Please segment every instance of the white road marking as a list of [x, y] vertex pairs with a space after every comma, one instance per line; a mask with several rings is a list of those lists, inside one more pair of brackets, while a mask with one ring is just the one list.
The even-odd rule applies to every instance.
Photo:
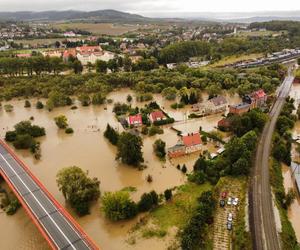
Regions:
[[[40, 202], [32, 192], [32, 195], [36, 201], [48, 216], [52, 222], [64, 237], [72, 248], [75, 250], [77, 250], [76, 249], [73, 244], [64, 233], [51, 216]], [[6, 163], [19, 179], [29, 192], [30, 192], [30, 190], [27, 185], [23, 181], [20, 177], [8, 162], [2, 155], [1, 153], [0, 155], [2, 158]]]

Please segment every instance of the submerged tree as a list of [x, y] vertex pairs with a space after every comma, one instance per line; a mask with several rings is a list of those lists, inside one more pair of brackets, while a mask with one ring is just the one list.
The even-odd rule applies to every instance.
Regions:
[[143, 143], [141, 137], [132, 134], [127, 132], [124, 132], [120, 135], [117, 146], [118, 148], [117, 159], [121, 159], [122, 162], [126, 164], [135, 166], [139, 166], [141, 162], [144, 162], [144, 160], [141, 149], [143, 145]]
[[91, 202], [98, 199], [100, 195], [100, 191], [99, 186], [100, 182], [97, 178], [93, 178], [88, 177], [87, 173], [80, 168], [76, 166], [71, 166], [73, 167], [68, 167], [63, 169], [58, 172], [56, 181], [59, 189], [62, 193], [65, 198], [75, 210], [79, 215], [85, 215], [89, 213], [89, 208]]

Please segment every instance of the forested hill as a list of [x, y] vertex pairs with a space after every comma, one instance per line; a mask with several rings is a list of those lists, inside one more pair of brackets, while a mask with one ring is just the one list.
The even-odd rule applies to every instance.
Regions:
[[83, 11], [65, 10], [67, 11], [52, 11], [32, 12], [28, 11], [18, 12], [0, 12], [0, 20], [28, 21], [35, 20], [47, 20], [51, 21], [68, 20], [82, 20], [84, 19], [89, 20], [93, 20], [101, 22], [132, 22], [149, 21], [153, 20], [151, 18], [143, 17], [144, 16], [113, 10], [103, 10], [91, 11], [87, 12]]

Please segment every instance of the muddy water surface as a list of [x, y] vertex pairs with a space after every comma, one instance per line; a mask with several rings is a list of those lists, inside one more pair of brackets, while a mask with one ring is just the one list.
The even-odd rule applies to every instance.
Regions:
[[[89, 172], [90, 177], [97, 177], [101, 182], [100, 186], [101, 192], [118, 190], [130, 186], [136, 187], [137, 191], [132, 194], [133, 199], [137, 200], [142, 193], [152, 191], [163, 192], [166, 188], [170, 188], [184, 183], [185, 179], [184, 175], [173, 166], [185, 162], [190, 170], [194, 162], [197, 158], [198, 154], [182, 158], [172, 162], [160, 162], [153, 153], [152, 145], [156, 139], [160, 138], [166, 142], [168, 147], [174, 145], [178, 139], [176, 133], [169, 128], [164, 129], [164, 134], [152, 137], [145, 137], [143, 150], [145, 163], [148, 167], [143, 171], [139, 171], [133, 168], [121, 164], [115, 161], [116, 148], [108, 143], [103, 136], [107, 122], [120, 131], [122, 131], [122, 127], [116, 120], [112, 112], [113, 103], [107, 106], [98, 106], [82, 107], [78, 104], [79, 109], [73, 110], [68, 107], [58, 108], [50, 112], [43, 110], [38, 110], [33, 106], [27, 109], [24, 108], [24, 100], [8, 102], [15, 106], [12, 113], [7, 113], [1, 108], [0, 113], [0, 135], [2, 139], [7, 130], [11, 130], [15, 124], [22, 120], [27, 120], [33, 115], [35, 124], [45, 127], [47, 135], [40, 139], [41, 143], [42, 159], [37, 161], [26, 151], [15, 151], [33, 172], [60, 203], [68, 208], [62, 195], [58, 190], [55, 179], [58, 171], [64, 167], [76, 165]], [[86, 231], [102, 249], [114, 250], [125, 249], [148, 249], [149, 244], [157, 249], [165, 249], [165, 241], [153, 239], [131, 246], [125, 243], [128, 231], [136, 222], [138, 218], [132, 220], [128, 222], [112, 223], [105, 219], [101, 213], [99, 201], [91, 208], [91, 214], [80, 218], [75, 216], [72, 210], [68, 209]], [[0, 249], [42, 249], [48, 247], [22, 208], [15, 216], [8, 217], [4, 213], [0, 214], [0, 230], [1, 236]], [[66, 115], [70, 126], [74, 129], [74, 135], [66, 135], [63, 131], [59, 131], [52, 118], [61, 114]], [[218, 114], [216, 118], [204, 118], [198, 121], [196, 125], [185, 124], [187, 130], [198, 130], [200, 126], [213, 128], [220, 116]], [[155, 100], [162, 105], [171, 116], [175, 116], [178, 121], [182, 119], [182, 111], [171, 110], [170, 103], [163, 100], [160, 96], [156, 95]], [[123, 90], [109, 94], [108, 98], [112, 98], [116, 102], [125, 102], [128, 94], [135, 95], [129, 90]], [[148, 184], [145, 180], [148, 174], [153, 175], [153, 182]], [[31, 100], [33, 105], [37, 100]], [[138, 103], [138, 107], [145, 104]], [[133, 100], [133, 106], [137, 105]]]

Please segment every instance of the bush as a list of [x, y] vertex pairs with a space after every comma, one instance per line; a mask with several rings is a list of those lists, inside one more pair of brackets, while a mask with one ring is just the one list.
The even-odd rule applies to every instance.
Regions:
[[16, 213], [19, 207], [20, 209], [21, 205], [19, 201], [18, 202], [17, 198], [13, 198], [11, 199], [10, 199], [9, 203], [5, 210], [7, 214], [8, 215], [12, 215]]
[[158, 196], [156, 192], [154, 191], [149, 192], [151, 193], [144, 193], [141, 197], [140, 201], [138, 203], [138, 210], [141, 212], [149, 211], [152, 208], [158, 204]]
[[107, 218], [113, 221], [117, 221], [122, 220], [129, 219], [133, 217], [137, 214], [138, 210], [137, 206], [130, 198], [128, 192], [120, 191], [118, 191], [113, 193], [111, 192], [107, 192], [103, 195], [102, 200], [102, 206], [101, 208], [104, 212]]
[[167, 119], [156, 121], [153, 123], [155, 126], [166, 125], [166, 124], [170, 124], [175, 122], [174, 118], [167, 118]]
[[62, 115], [55, 117], [54, 120], [58, 128], [62, 129], [66, 129], [68, 126], [68, 124], [67, 117], [63, 115]]
[[87, 94], [81, 94], [78, 98], [82, 105], [83, 106], [89, 106], [91, 104], [91, 100], [89, 95]]
[[159, 139], [155, 141], [153, 145], [154, 151], [157, 157], [161, 158], [161, 159], [165, 158], [166, 152], [165, 148], [166, 144], [165, 142], [160, 139]]
[[185, 164], [184, 163], [181, 169], [182, 173], [184, 173], [184, 175], [187, 171], [187, 168]]
[[206, 179], [206, 177], [203, 171], [194, 171], [193, 173], [188, 176], [188, 179], [189, 181], [197, 184], [200, 185], [204, 183]]
[[7, 131], [5, 136], [5, 140], [9, 142], [12, 142], [16, 140], [17, 134], [15, 131]]
[[172, 195], [172, 190], [170, 189], [166, 189], [164, 192], [164, 196], [166, 201], [168, 201], [172, 199], [173, 193]]
[[10, 104], [6, 104], [5, 106], [4, 104], [4, 110], [9, 113], [13, 111], [14, 110], [14, 106]]
[[68, 134], [73, 134], [74, 132], [75, 131], [71, 128], [69, 127], [65, 129], [65, 133]]
[[171, 104], [170, 108], [171, 107], [173, 109], [178, 109], [186, 107], [185, 106], [185, 104], [181, 102], [179, 103], [175, 103]]
[[40, 101], [39, 100], [36, 104], [36, 108], [39, 109], [43, 109], [44, 108], [44, 104]]
[[27, 108], [31, 107], [31, 103], [27, 100], [26, 99], [24, 106], [26, 108]]
[[163, 134], [163, 129], [160, 128], [156, 126], [152, 125], [149, 130], [149, 136], [153, 136], [157, 134]]

